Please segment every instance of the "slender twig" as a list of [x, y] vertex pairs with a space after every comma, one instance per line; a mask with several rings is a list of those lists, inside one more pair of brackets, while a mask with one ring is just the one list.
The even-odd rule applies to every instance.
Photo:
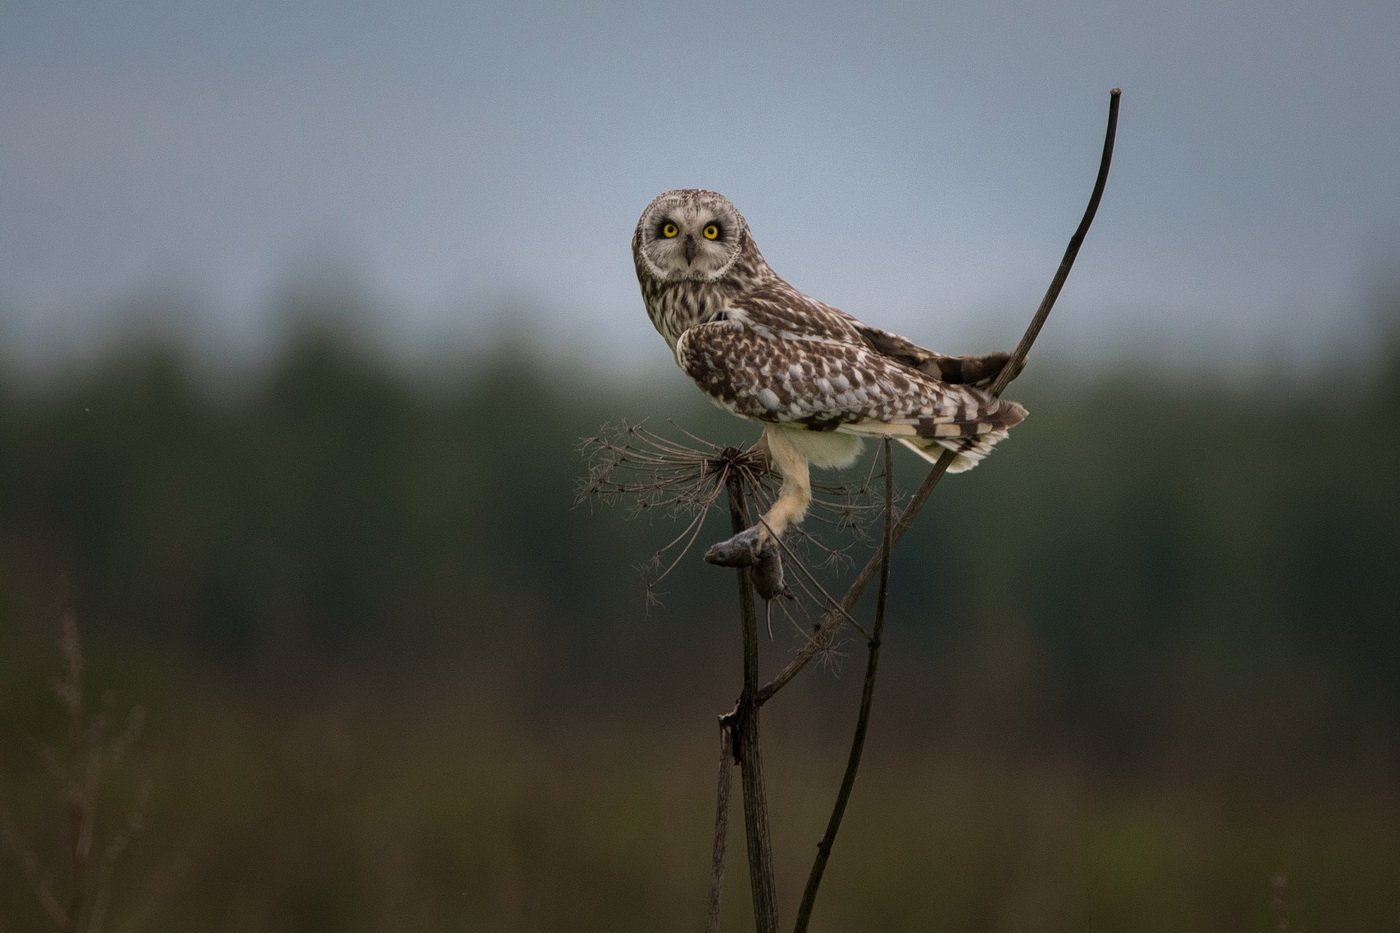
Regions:
[[858, 715], [845, 770], [835, 802], [811, 869], [799, 908], [794, 933], [803, 933], [807, 930], [816, 896], [851, 794], [859, 768], [868, 726], [877, 674], [889, 581], [889, 562], [893, 515], [893, 486], [890, 441], [886, 438], [883, 445], [885, 472], [884, 507], [885, 511], [879, 584], [873, 625], [868, 644], [868, 659]]
[[[876, 573], [887, 553], [903, 536], [956, 455], [953, 451], [944, 451], [896, 521], [887, 541], [860, 570], [839, 602], [827, 610], [815, 631], [784, 668], [759, 690], [757, 700], [761, 706], [789, 682], [818, 654], [827, 646]], [[1021, 367], [1057, 299], [1095, 215], [1105, 186], [1111, 162], [1121, 91], [1115, 88], [1111, 91], [1108, 121], [1099, 169], [1089, 202], [1080, 223], [1068, 245], [1061, 263], [1040, 305], [1020, 341], [991, 387], [991, 393], [999, 395]]]
[[[743, 687], [730, 728], [737, 730], [736, 757], [740, 766], [745, 818], [746, 843], [756, 927], [759, 933], [777, 933], [778, 925], [775, 878], [759, 737], [759, 704], [756, 699], [758, 684], [758, 639], [755, 595], [750, 567], [737, 568], [743, 648]], [[726, 479], [732, 527], [736, 534], [749, 527], [748, 511], [745, 499], [743, 478], [738, 471], [730, 471]]]
[[1121, 89], [1115, 88], [1110, 91], [1109, 113], [1099, 168], [1089, 202], [1079, 225], [1069, 241], [1061, 263], [1035, 315], [1012, 355], [990, 388], [991, 394], [999, 396], [1019, 371], [1019, 364], [1023, 362], [1047, 318], [1070, 272], [1079, 250], [1095, 217], [1106, 183], [1110, 168], [1117, 126]]

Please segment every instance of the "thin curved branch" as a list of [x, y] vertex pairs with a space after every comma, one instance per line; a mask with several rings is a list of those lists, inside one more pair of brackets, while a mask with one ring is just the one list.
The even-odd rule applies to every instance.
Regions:
[[[890, 549], [900, 540], [955, 457], [953, 451], [944, 451], [897, 520], [886, 543], [875, 553], [857, 575], [840, 601], [825, 613], [818, 627], [785, 667], [758, 691], [756, 700], [760, 704], [765, 703], [797, 675], [830, 641], [875, 575]], [[1096, 213], [1108, 178], [1116, 132], [1121, 89], [1114, 88], [1110, 93], [1109, 115], [1099, 169], [1089, 202], [1079, 225], [1069, 242], [1060, 265], [1040, 305], [1020, 341], [991, 387], [991, 392], [998, 396], [1019, 370], [1058, 297]]]
[[1062, 261], [1035, 315], [1010, 358], [989, 389], [992, 394], [999, 396], [1018, 372], [1058, 297], [1096, 214], [1108, 177], [1116, 134], [1121, 89], [1115, 88], [1110, 91], [1110, 106], [1100, 165], [1090, 199], [1080, 223], [1068, 244]]

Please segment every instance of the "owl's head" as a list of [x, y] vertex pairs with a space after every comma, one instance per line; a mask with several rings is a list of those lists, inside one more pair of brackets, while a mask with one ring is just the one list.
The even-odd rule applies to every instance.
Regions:
[[643, 211], [633, 238], [633, 253], [639, 276], [664, 282], [697, 281], [713, 282], [729, 274], [741, 256], [746, 254], [761, 263], [744, 218], [727, 198], [715, 192], [702, 189], [675, 189], [657, 196]]

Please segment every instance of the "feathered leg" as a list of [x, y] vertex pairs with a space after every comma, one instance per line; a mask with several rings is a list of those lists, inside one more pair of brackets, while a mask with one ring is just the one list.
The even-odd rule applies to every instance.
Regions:
[[780, 537], [790, 525], [801, 522], [812, 499], [808, 457], [790, 441], [791, 432], [769, 426], [764, 436], [771, 465], [783, 478], [778, 498], [764, 515], [757, 526], [761, 547]]

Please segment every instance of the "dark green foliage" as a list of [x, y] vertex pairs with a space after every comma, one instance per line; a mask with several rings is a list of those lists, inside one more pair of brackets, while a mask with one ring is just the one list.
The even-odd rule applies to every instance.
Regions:
[[[480, 363], [452, 389], [429, 389], [352, 342], [315, 330], [296, 339], [258, 384], [231, 398], [209, 392], [174, 349], [108, 359], [98, 368], [42, 389], [6, 386], [0, 427], [0, 547], [9, 608], [16, 622], [47, 605], [60, 574], [69, 577], [98, 643], [113, 634], [223, 665], [291, 650], [325, 658], [374, 656], [376, 662], [498, 627], [494, 613], [526, 611], [531, 624], [564, 632], [610, 624], [639, 588], [629, 568], [649, 556], [644, 538], [670, 529], [622, 526], [606, 508], [571, 508], [582, 465], [574, 449], [579, 438], [617, 416], [665, 418], [673, 407], [704, 432], [712, 416], [674, 391], [664, 399], [609, 397], [585, 383], [558, 383], [524, 354]], [[1053, 375], [1032, 374], [1023, 393], [1034, 415], [988, 467], [946, 485], [900, 562], [905, 577], [895, 595], [930, 634], [1004, 601], [1033, 613], [1044, 636], [1073, 666], [1121, 665], [1121, 637], [1154, 650], [1206, 631], [1238, 646], [1262, 638], [1350, 665], [1381, 667], [1387, 689], [1400, 679], [1400, 627], [1388, 625], [1400, 582], [1392, 571], [1400, 495], [1385, 477], [1400, 447], [1379, 395], [1384, 379], [1338, 388], [1273, 382], [1231, 388], [1116, 377], [1057, 389]], [[678, 610], [703, 598], [709, 578], [698, 567], [667, 582]], [[905, 485], [914, 484], [918, 461], [901, 457]], [[740, 443], [750, 432], [739, 423], [717, 423]]]

